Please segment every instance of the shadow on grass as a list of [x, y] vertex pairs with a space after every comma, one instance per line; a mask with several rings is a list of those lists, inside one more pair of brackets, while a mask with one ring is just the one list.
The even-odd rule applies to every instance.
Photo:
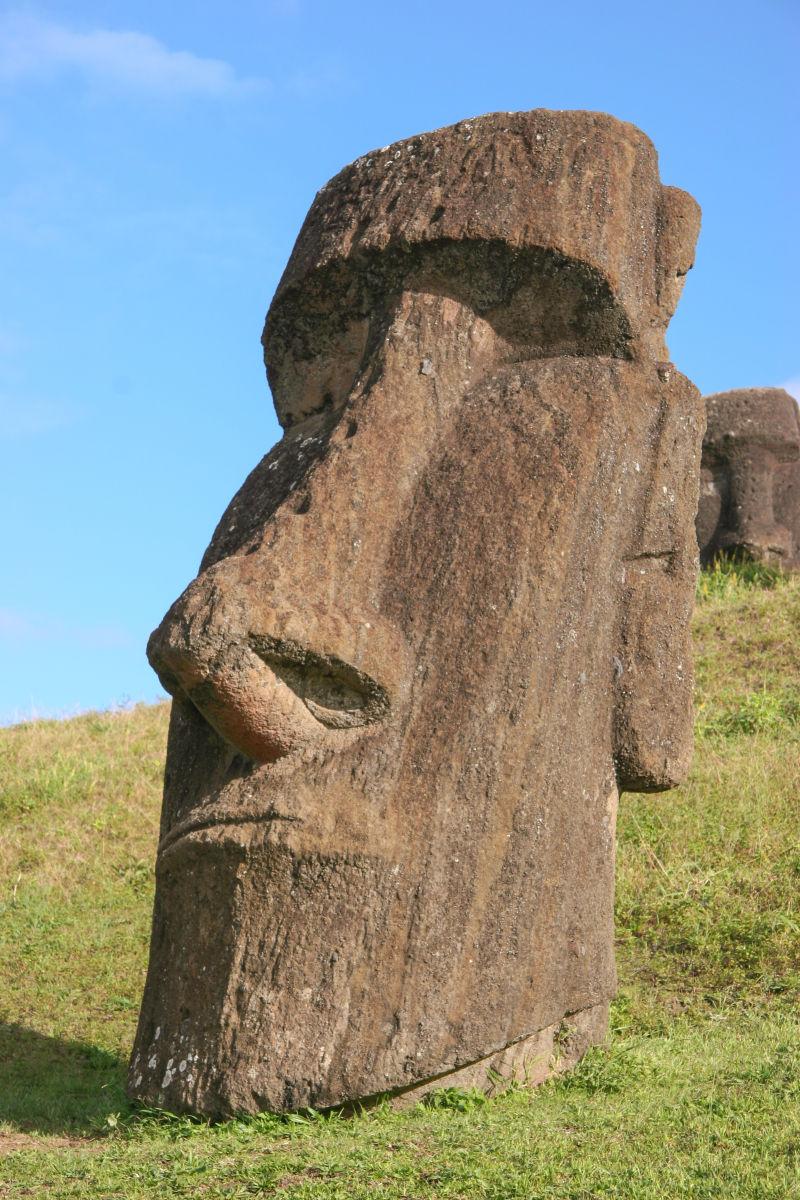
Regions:
[[17, 1024], [0, 1023], [0, 1123], [9, 1123], [25, 1133], [56, 1134], [88, 1134], [102, 1129], [109, 1114], [130, 1111], [124, 1093], [126, 1063], [118, 1056], [88, 1044], [46, 1036]]

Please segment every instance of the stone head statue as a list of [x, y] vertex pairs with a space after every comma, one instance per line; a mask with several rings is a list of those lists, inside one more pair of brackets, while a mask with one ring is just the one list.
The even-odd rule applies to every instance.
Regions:
[[670, 789], [687, 769], [691, 739], [689, 620], [696, 568], [695, 515], [703, 414], [697, 390], [668, 362], [663, 337], [691, 261], [700, 218], [692, 198], [659, 182], [655, 149], [638, 129], [599, 113], [534, 111], [481, 117], [377, 151], [346, 167], [314, 200], [268, 314], [264, 341], [267, 370], [284, 436], [255, 469], [225, 512], [196, 577], [150, 639], [149, 658], [173, 696], [150, 965], [129, 1081], [131, 1095], [169, 1108], [215, 1114], [330, 1106], [452, 1082], [481, 1083], [490, 1068], [536, 1080], [548, 1072], [555, 1030], [566, 1061], [602, 1036], [615, 982], [612, 942], [615, 818], [619, 789]]
[[735, 555], [790, 567], [800, 566], [800, 418], [796, 401], [781, 388], [743, 389], [715, 394], [706, 398], [708, 424], [702, 452], [702, 478], [697, 527], [702, 562], [707, 563], [721, 555]]

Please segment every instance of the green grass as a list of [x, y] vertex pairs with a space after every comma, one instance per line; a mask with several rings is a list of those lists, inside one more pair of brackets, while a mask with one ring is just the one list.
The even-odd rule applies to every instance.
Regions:
[[166, 708], [139, 708], [125, 715], [90, 715], [65, 723], [37, 723], [0, 731], [0, 1152], [0, 1196], [142, 1200], [159, 1197], [416, 1198], [710, 1200], [800, 1198], [800, 841], [796, 807], [800, 784], [800, 578], [733, 565], [702, 575], [694, 624], [697, 666], [697, 747], [692, 777], [682, 789], [660, 796], [625, 796], [620, 807], [617, 918], [620, 985], [608, 1046], [592, 1051], [573, 1074], [529, 1093], [518, 1089], [492, 1099], [451, 1088], [405, 1113], [379, 1109], [354, 1119], [309, 1114], [286, 1120], [272, 1116], [218, 1125], [131, 1111], [121, 1090], [146, 960]]

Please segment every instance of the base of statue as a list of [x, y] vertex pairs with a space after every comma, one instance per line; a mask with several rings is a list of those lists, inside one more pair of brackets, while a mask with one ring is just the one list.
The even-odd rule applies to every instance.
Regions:
[[608, 1032], [609, 1004], [605, 1002], [563, 1017], [560, 1021], [533, 1033], [515, 1040], [504, 1047], [468, 1064], [390, 1093], [364, 1099], [348, 1107], [353, 1110], [366, 1108], [387, 1099], [393, 1109], [401, 1109], [423, 1100], [437, 1090], [452, 1088], [467, 1090], [478, 1089], [490, 1096], [500, 1094], [512, 1085], [532, 1088], [573, 1068], [590, 1048], [605, 1041]]

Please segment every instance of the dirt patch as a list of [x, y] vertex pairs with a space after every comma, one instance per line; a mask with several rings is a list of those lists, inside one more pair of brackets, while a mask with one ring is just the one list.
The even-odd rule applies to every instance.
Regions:
[[17, 1132], [0, 1132], [0, 1157], [15, 1152], [40, 1149], [47, 1150], [66, 1148], [80, 1149], [96, 1152], [102, 1148], [103, 1143], [102, 1139], [83, 1137], [46, 1136]]

